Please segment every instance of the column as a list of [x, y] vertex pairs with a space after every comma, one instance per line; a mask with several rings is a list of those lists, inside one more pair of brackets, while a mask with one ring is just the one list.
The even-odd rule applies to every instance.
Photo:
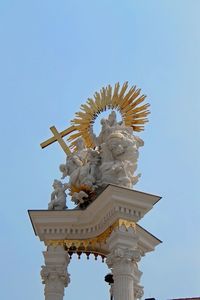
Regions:
[[138, 280], [136, 280], [136, 275], [137, 263], [140, 259], [141, 255], [137, 245], [138, 241], [138, 238], [135, 233], [133, 228], [128, 229], [124, 226], [120, 226], [120, 227], [114, 230], [111, 235], [108, 241], [110, 252], [107, 258], [106, 262], [108, 266], [112, 270], [114, 282], [114, 300], [135, 300], [140, 298], [141, 293], [139, 293], [139, 289]]
[[141, 299], [144, 294], [143, 288], [144, 287], [140, 285], [140, 279], [143, 273], [138, 269], [138, 266], [136, 262], [134, 265], [134, 293], [135, 299]]
[[64, 288], [67, 287], [70, 281], [70, 276], [67, 271], [67, 267], [69, 263], [70, 259], [68, 253], [64, 250], [63, 246], [48, 246], [47, 251], [43, 252], [45, 263], [44, 267], [43, 265], [41, 271], [42, 283], [45, 284], [44, 295], [45, 293], [45, 300], [63, 300], [64, 294]]

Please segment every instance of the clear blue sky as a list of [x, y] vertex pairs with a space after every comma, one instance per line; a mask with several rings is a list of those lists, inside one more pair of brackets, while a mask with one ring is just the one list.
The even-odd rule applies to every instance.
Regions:
[[[148, 97], [151, 107], [150, 123], [146, 127], [145, 132], [140, 135], [145, 140], [145, 145], [141, 152], [138, 169], [143, 175], [136, 187], [139, 190], [164, 196], [140, 224], [162, 240], [163, 244], [144, 258], [140, 267], [143, 272], [142, 283], [145, 288], [145, 297], [155, 297], [160, 300], [178, 297], [200, 296], [200, 194], [199, 190], [200, 116], [200, 0], [194, 0], [95, 0], [59, 0], [0, 0], [0, 45], [1, 157], [1, 203], [0, 207], [1, 261], [1, 299], [12, 300], [43, 300], [43, 288], [39, 274], [43, 259], [41, 251], [45, 248], [34, 235], [26, 210], [46, 208], [50, 197], [52, 180], [60, 176], [58, 165], [64, 161], [64, 154], [56, 143], [44, 151], [40, 149], [39, 143], [50, 136], [49, 126], [54, 125], [61, 130], [69, 126], [69, 122], [82, 103], [97, 90], [105, 85], [128, 80], [131, 85], [137, 84]], [[65, 299], [75, 300], [79, 299], [96, 300], [108, 299], [108, 290], [103, 280], [107, 270], [106, 265], [98, 262], [73, 259], [70, 268], [72, 282], [66, 292]]]

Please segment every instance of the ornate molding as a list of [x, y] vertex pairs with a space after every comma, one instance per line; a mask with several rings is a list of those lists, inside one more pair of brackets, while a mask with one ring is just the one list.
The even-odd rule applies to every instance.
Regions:
[[134, 284], [134, 293], [135, 299], [141, 299], [142, 298], [144, 294], [144, 290], [143, 286], [142, 286], [138, 284]]
[[92, 254], [93, 252], [102, 255], [108, 254], [99, 250], [96, 246], [100, 246], [101, 244], [105, 244], [107, 240], [110, 236], [113, 231], [117, 228], [124, 227], [126, 231], [130, 228], [132, 228], [135, 232], [136, 230], [136, 224], [135, 222], [122, 219], [120, 219], [114, 223], [110, 226], [101, 234], [93, 238], [85, 239], [70, 239], [50, 240], [46, 240], [45, 243], [47, 246], [51, 246], [55, 247], [59, 246], [63, 246], [69, 250], [74, 250], [74, 252], [76, 252], [80, 250], [83, 252], [87, 252], [89, 250]]
[[107, 257], [107, 258], [106, 262], [109, 268], [111, 268], [116, 264], [123, 263], [121, 264], [128, 263], [135, 263], [139, 262], [141, 258], [140, 251], [139, 249], [131, 250], [127, 248], [125, 249], [118, 247], [116, 249], [112, 250], [110, 254]]
[[50, 281], [54, 281], [55, 283], [59, 281], [61, 281], [64, 285], [66, 288], [70, 282], [70, 276], [68, 272], [66, 270], [66, 266], [43, 266], [40, 268], [42, 268], [41, 272], [40, 272], [43, 284], [47, 284]]

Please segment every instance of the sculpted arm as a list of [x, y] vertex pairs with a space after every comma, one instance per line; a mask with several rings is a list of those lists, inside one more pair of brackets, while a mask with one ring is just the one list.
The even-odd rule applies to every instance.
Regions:
[[54, 190], [51, 194], [51, 200], [54, 200], [55, 199], [56, 193]]
[[68, 183], [64, 183], [63, 186], [63, 191], [67, 190], [70, 186]]
[[69, 175], [69, 171], [67, 166], [65, 164], [61, 164], [59, 167], [59, 168], [63, 175], [62, 175], [61, 179], [63, 179]]
[[144, 146], [144, 141], [140, 138], [138, 136], [134, 136], [136, 141], [137, 145], [138, 148]]

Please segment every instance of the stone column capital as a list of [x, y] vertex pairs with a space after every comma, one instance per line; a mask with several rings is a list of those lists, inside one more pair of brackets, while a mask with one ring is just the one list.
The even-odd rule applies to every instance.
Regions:
[[140, 251], [139, 249], [134, 249], [122, 248], [118, 247], [114, 249], [113, 249], [107, 257], [106, 264], [111, 268], [114, 264], [118, 263], [117, 264], [121, 262], [122, 263], [132, 263], [139, 262], [141, 258]]
[[55, 282], [53, 283], [59, 282], [63, 283], [65, 288], [66, 287], [67, 287], [70, 282], [70, 276], [66, 270], [66, 266], [61, 266], [57, 267], [51, 266], [44, 266], [44, 265], [40, 268], [42, 268], [41, 272], [40, 272], [42, 280], [42, 283], [45, 284], [49, 283], [51, 281]]

